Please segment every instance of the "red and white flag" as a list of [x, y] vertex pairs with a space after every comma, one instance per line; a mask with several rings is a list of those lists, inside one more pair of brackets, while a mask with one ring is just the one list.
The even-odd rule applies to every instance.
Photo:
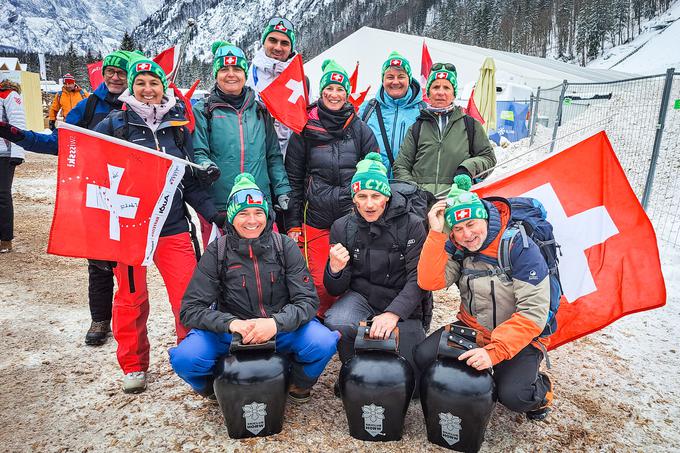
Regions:
[[260, 97], [273, 117], [297, 133], [301, 132], [306, 124], [307, 120], [307, 108], [308, 102], [306, 80], [301, 56], [298, 54], [293, 59], [285, 70], [260, 93]]
[[174, 46], [160, 52], [157, 56], [153, 58], [153, 61], [160, 65], [169, 80], [173, 79], [172, 75], [178, 65], [179, 52], [175, 52], [175, 46]]
[[531, 167], [497, 181], [484, 184], [473, 190], [481, 196], [499, 195], [504, 197], [527, 196], [540, 200], [546, 208], [548, 221], [553, 225], [555, 238], [561, 246], [559, 269], [564, 294], [557, 315], [558, 330], [551, 337], [551, 349], [601, 329], [625, 315], [662, 306], [666, 303], [666, 293], [655, 233], [651, 224], [632, 189], [605, 133], [601, 132]]
[[57, 255], [119, 262], [131, 265], [151, 265], [160, 233], [185, 170], [185, 161], [138, 145], [61, 122], [58, 132], [59, 151], [58, 155], [57, 188], [55, 207], [48, 245], [48, 253]]
[[421, 68], [420, 72], [421, 76], [421, 85], [423, 92], [423, 99], [425, 102], [429, 102], [425, 88], [427, 81], [429, 75], [433, 64], [430, 54], [425, 41], [423, 41], [421, 56]]
[[356, 93], [357, 89], [358, 75], [359, 65], [359, 61], [357, 61], [355, 67], [354, 71], [350, 77], [350, 95]]
[[467, 107], [464, 111], [464, 113], [479, 121], [484, 126], [485, 122], [478, 109], [474, 100], [474, 87], [468, 101]]
[[103, 81], [102, 67], [103, 61], [99, 61], [91, 64], [87, 64], [88, 73], [91, 89], [95, 90]]

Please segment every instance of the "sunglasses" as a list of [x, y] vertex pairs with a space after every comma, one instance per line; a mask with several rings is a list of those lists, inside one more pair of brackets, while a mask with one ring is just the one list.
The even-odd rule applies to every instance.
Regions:
[[457, 72], [455, 65], [454, 65], [450, 63], [434, 63], [431, 68], [431, 71], [435, 71], [444, 69], [450, 71], [455, 72], [453, 73]]
[[247, 59], [243, 51], [239, 48], [235, 46], [222, 46], [216, 51], [215, 57], [224, 57], [229, 55], [245, 59]]
[[290, 30], [294, 30], [294, 25], [287, 19], [279, 17], [274, 17], [269, 20], [268, 25], [276, 27], [277, 26], [281, 25], [286, 28], [284, 29]]
[[103, 71], [104, 75], [108, 77], [112, 77], [116, 75], [120, 78], [125, 78], [127, 77], [127, 73], [125, 70], [113, 68], [112, 67], [108, 67]]
[[246, 189], [238, 191], [231, 196], [230, 203], [254, 205], [264, 205], [264, 196], [262, 192], [258, 190], [254, 189]]

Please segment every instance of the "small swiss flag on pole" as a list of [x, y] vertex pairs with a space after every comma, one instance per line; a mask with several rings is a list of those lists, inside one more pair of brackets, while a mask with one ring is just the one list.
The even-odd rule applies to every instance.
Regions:
[[355, 67], [354, 71], [350, 77], [350, 85], [351, 89], [349, 94], [355, 94], [358, 88], [357, 85], [358, 79], [359, 61], [357, 61]]
[[163, 70], [166, 74], [169, 80], [173, 78], [172, 74], [177, 67], [178, 57], [179, 57], [178, 52], [175, 51], [175, 46], [174, 46], [160, 52], [156, 57], [154, 57], [153, 61], [160, 65]]
[[532, 197], [541, 201], [547, 212], [547, 220], [552, 224], [556, 241], [560, 244], [559, 273], [564, 293], [557, 315], [557, 332], [550, 337], [550, 348], [554, 348], [600, 329], [626, 315], [663, 306], [666, 302], [666, 292], [654, 229], [632, 189], [605, 133], [601, 132], [526, 169], [497, 181], [486, 183], [474, 190], [479, 196]]
[[433, 63], [427, 46], [425, 41], [423, 41], [421, 56], [421, 72], [420, 70], [421, 78], [421, 85], [423, 92], [423, 100], [429, 103], [429, 99], [427, 98], [427, 94], [425, 89], [428, 77], [430, 73], [431, 69]]
[[286, 69], [271, 83], [260, 94], [262, 100], [273, 117], [297, 133], [301, 133], [307, 122], [307, 108], [308, 102], [306, 80], [304, 72], [302, 57], [298, 54], [293, 59]]

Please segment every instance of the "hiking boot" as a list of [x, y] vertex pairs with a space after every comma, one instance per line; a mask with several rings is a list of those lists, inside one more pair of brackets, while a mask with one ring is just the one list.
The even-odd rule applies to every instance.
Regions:
[[0, 241], [0, 253], [7, 253], [12, 251], [12, 241], [6, 241], [2, 240], [4, 241]]
[[146, 388], [147, 381], [145, 372], [140, 371], [138, 372], [131, 372], [126, 374], [123, 379], [123, 392], [131, 394], [135, 394], [143, 392]]
[[85, 344], [92, 346], [98, 346], [102, 345], [106, 342], [108, 335], [111, 331], [110, 326], [110, 319], [105, 321], [92, 321], [89, 329], [85, 337]]
[[553, 385], [552, 381], [549, 376], [545, 373], [541, 372], [539, 374], [549, 381], [549, 388], [546, 394], [539, 407], [536, 409], [526, 412], [527, 419], [534, 421], [542, 421], [547, 417], [551, 410], [550, 406], [551, 406], [554, 397], [553, 390]]
[[304, 389], [299, 387], [295, 385], [290, 385], [289, 390], [288, 397], [291, 402], [298, 404], [302, 404], [308, 402], [311, 398], [311, 388]]

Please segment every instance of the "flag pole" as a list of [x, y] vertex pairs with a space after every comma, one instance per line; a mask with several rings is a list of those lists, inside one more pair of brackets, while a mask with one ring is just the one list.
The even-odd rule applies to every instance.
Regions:
[[185, 49], [189, 39], [192, 28], [197, 24], [193, 18], [189, 18], [187, 21], [187, 26], [185, 30], [184, 34], [181, 40], [178, 55], [177, 64], [170, 76], [170, 82], [174, 83], [182, 61]]
[[132, 149], [154, 155], [181, 164], [193, 167], [199, 169], [203, 169], [205, 168], [197, 164], [178, 157], [173, 156], [154, 149], [142, 146], [138, 144], [127, 141], [91, 130], [80, 127], [64, 122], [58, 122], [58, 129], [72, 130], [72, 131], [87, 135], [109, 142]]

